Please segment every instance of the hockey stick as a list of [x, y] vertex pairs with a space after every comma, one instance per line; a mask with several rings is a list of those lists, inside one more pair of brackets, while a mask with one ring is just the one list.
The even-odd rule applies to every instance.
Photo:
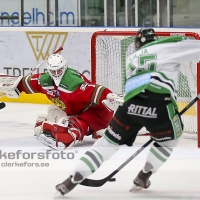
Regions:
[[1, 102], [0, 105], [0, 109], [2, 109], [7, 105], [3, 102]]
[[[33, 68], [29, 74], [26, 76], [32, 75], [32, 73], [47, 61], [48, 57], [44, 60], [34, 68]], [[62, 50], [63, 50], [63, 47], [59, 47], [55, 52], [52, 53], [55, 54], [56, 54]], [[7, 94], [2, 93], [1, 95], [0, 93], [0, 98], [6, 95]], [[6, 74], [5, 76], [7, 76]], [[0, 107], [0, 109], [1, 109], [1, 108]]]
[[[112, 179], [111, 178], [116, 174], [125, 166], [141, 152], [154, 140], [152, 138], [148, 141], [139, 149], [130, 157], [121, 165], [114, 171], [111, 174], [104, 178], [99, 180], [85, 179], [80, 183], [80, 185], [92, 187], [99, 187], [103, 185], [110, 180], [114, 180]], [[185, 112], [195, 103], [200, 99], [200, 94], [198, 94], [196, 98], [191, 101], [180, 113], [181, 116], [184, 112]]]

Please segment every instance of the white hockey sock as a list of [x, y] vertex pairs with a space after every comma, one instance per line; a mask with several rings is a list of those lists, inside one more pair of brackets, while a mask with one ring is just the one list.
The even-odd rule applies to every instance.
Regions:
[[180, 139], [179, 137], [178, 139], [166, 141], [167, 142], [154, 142], [151, 148], [150, 149], [149, 153], [147, 157], [146, 162], [144, 169], [146, 171], [152, 171], [152, 173], [155, 173], [167, 160], [171, 154], [174, 148], [175, 147], [176, 147]]
[[91, 148], [91, 149], [86, 152], [78, 161], [73, 169], [73, 170], [70, 175], [74, 175], [77, 171], [78, 172], [85, 178], [92, 174], [94, 172], [101, 166], [104, 161], [108, 159], [115, 153], [116, 153], [119, 148], [119, 145], [108, 142], [105, 138], [106, 137], [101, 137]]

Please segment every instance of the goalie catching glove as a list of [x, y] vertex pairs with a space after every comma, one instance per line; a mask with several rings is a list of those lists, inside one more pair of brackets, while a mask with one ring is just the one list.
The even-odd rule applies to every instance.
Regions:
[[119, 105], [120, 106], [122, 105], [124, 101], [123, 99], [123, 95], [119, 94], [120, 95], [113, 93], [109, 93], [108, 95], [107, 93], [106, 99], [101, 102], [105, 105], [103, 106], [107, 107], [107, 108], [112, 111], [116, 111]]
[[0, 74], [0, 92], [4, 94], [0, 96], [6, 95], [9, 98], [18, 98], [20, 96], [20, 92], [17, 87], [19, 83], [23, 77], [24, 76], [13, 77], [15, 76], [9, 76], [4, 74]]

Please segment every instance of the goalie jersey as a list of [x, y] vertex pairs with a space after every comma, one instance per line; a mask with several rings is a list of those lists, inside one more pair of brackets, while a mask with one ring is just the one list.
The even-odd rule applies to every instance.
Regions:
[[101, 104], [101, 96], [104, 90], [111, 93], [111, 91], [101, 85], [97, 85], [90, 82], [84, 75], [73, 69], [68, 68], [63, 76], [61, 81], [58, 87], [54, 84], [52, 79], [48, 72], [43, 74], [36, 74], [24, 77], [18, 85], [18, 89], [28, 94], [37, 93], [41, 93], [45, 94], [48, 98], [50, 100], [58, 107], [62, 110], [65, 111], [68, 116], [74, 115], [78, 115], [89, 107], [94, 107], [97, 105]]
[[127, 57], [126, 64], [126, 74], [125, 95], [124, 100], [126, 101], [136, 95], [146, 90], [150, 91], [154, 93], [163, 94], [169, 94], [172, 101], [177, 108], [176, 99], [177, 95], [176, 91], [178, 83], [178, 75], [181, 69], [181, 66], [185, 66], [183, 64], [190, 61], [199, 62], [200, 58], [200, 41], [196, 40], [190, 40], [180, 36], [171, 36], [173, 37], [166, 38], [156, 41], [149, 43], [141, 48], [137, 51]]

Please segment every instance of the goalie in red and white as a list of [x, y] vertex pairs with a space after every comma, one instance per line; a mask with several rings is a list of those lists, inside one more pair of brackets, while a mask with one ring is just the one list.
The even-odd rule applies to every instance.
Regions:
[[67, 61], [59, 54], [52, 54], [47, 61], [47, 68], [48, 72], [42, 74], [38, 74], [16, 77], [0, 76], [0, 91], [11, 98], [19, 97], [20, 93], [24, 92], [28, 94], [37, 93], [44, 93], [54, 104], [48, 108], [47, 114], [43, 115], [39, 115], [34, 129], [36, 138], [45, 145], [58, 150], [62, 150], [73, 146], [82, 140], [86, 136], [92, 135], [92, 137], [96, 139], [102, 136], [100, 130], [106, 128], [112, 117], [116, 108], [115, 102], [112, 100], [107, 100], [106, 98], [108, 94], [112, 93], [109, 89], [97, 84], [93, 83], [87, 79], [84, 75], [73, 69], [68, 67]]

